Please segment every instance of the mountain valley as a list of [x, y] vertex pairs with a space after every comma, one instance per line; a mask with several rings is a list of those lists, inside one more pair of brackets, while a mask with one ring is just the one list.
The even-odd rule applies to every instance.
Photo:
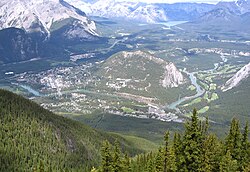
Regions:
[[[243, 122], [250, 121], [249, 91], [250, 83], [250, 15], [249, 0], [238, 0], [234, 2], [220, 2], [216, 4], [196, 3], [147, 3], [126, 1], [104, 0], [49, 0], [29, 1], [1, 0], [0, 5], [0, 88], [4, 90], [0, 90], [0, 112], [5, 112], [4, 117], [8, 120], [7, 109], [4, 101], [13, 102], [21, 112], [19, 105], [24, 101], [24, 107], [32, 112], [31, 118], [36, 126], [45, 130], [33, 132], [46, 132], [51, 137], [44, 143], [49, 145], [53, 143], [60, 154], [53, 157], [52, 163], [58, 163], [57, 158], [65, 154], [69, 161], [62, 161], [60, 165], [75, 166], [77, 162], [76, 170], [87, 164], [89, 169], [99, 164], [101, 160], [100, 153], [101, 142], [106, 139], [113, 144], [116, 139], [120, 142], [122, 149], [127, 149], [130, 156], [151, 151], [155, 152], [158, 145], [162, 144], [162, 138], [167, 129], [172, 134], [176, 132], [182, 132], [185, 127], [184, 123], [192, 119], [193, 109], [197, 109], [198, 119], [204, 123], [208, 117], [210, 124], [210, 130], [221, 138], [225, 137], [227, 130], [232, 119], [236, 118]], [[16, 123], [27, 119], [18, 113]], [[80, 149], [87, 153], [82, 156], [72, 149]], [[39, 109], [39, 113], [46, 117], [41, 119], [32, 108]], [[30, 100], [26, 100], [5, 90], [9, 90]], [[58, 139], [56, 133], [58, 129], [61, 134], [62, 140]], [[45, 150], [44, 161], [50, 156], [46, 154], [51, 150]], [[44, 141], [40, 135], [36, 138], [41, 142]], [[35, 163], [39, 164], [38, 160], [32, 159]], [[29, 164], [27, 168], [31, 169], [33, 165]], [[26, 132], [23, 137], [28, 137]], [[26, 121], [25, 126], [30, 122]]]

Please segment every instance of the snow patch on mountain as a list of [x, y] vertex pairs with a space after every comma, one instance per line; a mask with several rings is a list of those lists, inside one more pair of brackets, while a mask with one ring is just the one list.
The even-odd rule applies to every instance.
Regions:
[[120, 2], [113, 0], [98, 0], [98, 1], [94, 3], [90, 3], [76, 0], [66, 0], [67, 2], [80, 9], [84, 11], [89, 15], [96, 16], [111, 18], [122, 18], [135, 20], [143, 22], [152, 23], [158, 22], [161, 21], [167, 21], [168, 19], [166, 15], [164, 10], [154, 5], [132, 2]]
[[222, 91], [227, 91], [237, 86], [244, 80], [250, 76], [250, 63], [246, 65], [242, 68], [231, 78], [230, 78], [222, 88]]
[[14, 27], [22, 29], [30, 33], [35, 32], [41, 32], [50, 35], [50, 31], [52, 26], [55, 22], [59, 22], [68, 19], [73, 19], [77, 20], [84, 30], [85, 31], [93, 35], [97, 35], [95, 23], [87, 18], [84, 12], [79, 10], [62, 0], [0, 0], [0, 29], [6, 29], [4, 28]]
[[145, 6], [141, 6], [139, 7], [128, 16], [128, 18], [133, 19], [140, 21], [144, 21], [148, 23], [153, 23], [163, 21], [167, 21], [168, 19], [168, 17], [166, 15], [164, 10], [156, 7], [157, 6], [151, 5], [147, 5]]

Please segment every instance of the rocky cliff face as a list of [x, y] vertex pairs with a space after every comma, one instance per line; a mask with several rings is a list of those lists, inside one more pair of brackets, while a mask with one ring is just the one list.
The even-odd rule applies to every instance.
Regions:
[[81, 43], [85, 41], [89, 41], [98, 39], [95, 23], [88, 18], [85, 13], [62, 0], [0, 0], [0, 53], [0, 61], [3, 63], [17, 62], [34, 58], [47, 57], [45, 58], [62, 57], [67, 56], [67, 54], [64, 50], [64, 45], [68, 44]]
[[172, 88], [173, 87], [177, 87], [182, 84], [184, 83], [184, 78], [182, 74], [176, 67], [173, 63], [168, 63], [167, 65], [166, 63], [165, 70], [164, 79], [162, 81], [162, 86], [167, 88], [168, 87]]
[[27, 60], [38, 57], [38, 43], [35, 41], [29, 36], [23, 30], [14, 28], [9, 28], [0, 31], [0, 62], [5, 63]]
[[[96, 30], [95, 23], [87, 18], [84, 12], [79, 10], [62, 0], [0, 0], [0, 29], [3, 29], [13, 27], [25, 30], [29, 33], [39, 32], [46, 37], [50, 37], [52, 31], [59, 29], [64, 26], [65, 20], [73, 19], [74, 21], [80, 27], [75, 27], [75, 29], [81, 28], [81, 31], [88, 34], [80, 35], [86, 37], [86, 35], [97, 35], [95, 31]], [[78, 34], [74, 36], [79, 36]], [[72, 25], [72, 23], [68, 23]], [[74, 31], [70, 32], [73, 33]]]
[[232, 78], [228, 80], [224, 86], [222, 87], [222, 91], [227, 91], [235, 87], [236, 87], [243, 81], [250, 76], [250, 63], [246, 65], [237, 72]]

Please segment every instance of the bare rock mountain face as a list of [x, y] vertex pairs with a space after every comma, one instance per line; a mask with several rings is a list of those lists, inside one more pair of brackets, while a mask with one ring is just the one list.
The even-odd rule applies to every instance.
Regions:
[[[0, 0], [0, 34], [5, 38], [0, 40], [1, 51], [5, 52], [0, 54], [0, 62], [6, 63], [7, 62], [16, 62], [44, 56], [49, 56], [52, 54], [61, 54], [56, 52], [58, 50], [60, 53], [62, 50], [60, 46], [67, 43], [72, 43], [90, 41], [98, 39], [95, 23], [88, 18], [85, 13], [62, 0]], [[9, 38], [3, 35], [7, 32], [10, 36]], [[5, 42], [9, 43], [9, 47], [4, 46]], [[44, 52], [55, 52], [50, 54]], [[18, 39], [18, 41], [14, 41]], [[28, 47], [30, 48], [23, 48]]]
[[[0, 29], [4, 29], [6, 28], [13, 27], [23, 29], [29, 33], [39, 32], [46, 36], [50, 38], [51, 32], [55, 31], [59, 29], [67, 23], [70, 23], [71, 25], [70, 29], [67, 30], [68, 34], [71, 34], [71, 37], [74, 36], [78, 37], [80, 35], [75, 32], [79, 26], [85, 34], [81, 34], [85, 38], [91, 37], [89, 36], [93, 35], [97, 35], [95, 31], [96, 30], [95, 23], [86, 17], [85, 13], [75, 8], [62, 0], [2, 0], [0, 3]], [[72, 29], [72, 24], [74, 29]]]
[[182, 74], [176, 67], [173, 63], [167, 63], [165, 67], [165, 71], [164, 78], [162, 81], [162, 86], [165, 87], [177, 87], [182, 84], [184, 83], [184, 78]]
[[250, 76], [250, 63], [246, 65], [242, 68], [231, 78], [230, 78], [222, 88], [223, 91], [227, 91], [235, 87], [236, 87], [243, 81]]

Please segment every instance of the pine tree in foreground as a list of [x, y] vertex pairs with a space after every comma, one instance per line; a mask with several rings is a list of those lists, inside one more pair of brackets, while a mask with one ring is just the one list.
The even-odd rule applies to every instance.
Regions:
[[106, 140], [105, 142], [104, 140], [101, 151], [102, 160], [101, 171], [104, 172], [111, 172], [112, 169], [112, 165], [113, 161], [112, 163], [111, 147], [110, 143]]
[[122, 171], [122, 167], [121, 152], [120, 147], [118, 142], [116, 139], [114, 146], [114, 150], [112, 160], [113, 158], [112, 165], [112, 171], [115, 172], [120, 172]]
[[[181, 171], [188, 172], [190, 171], [195, 172], [212, 172], [216, 171], [225, 172], [235, 172], [237, 171], [250, 172], [250, 146], [248, 138], [249, 133], [248, 130], [248, 123], [241, 133], [239, 121], [235, 119], [232, 120], [229, 133], [224, 141], [220, 141], [215, 135], [208, 132], [208, 118], [205, 122], [201, 122], [198, 118], [197, 111], [194, 109], [191, 120], [186, 123], [183, 135], [175, 132], [172, 143], [169, 139], [169, 132], [166, 132], [164, 138], [164, 146], [159, 148], [157, 152], [151, 152], [147, 154], [138, 155], [134, 158], [129, 159], [127, 155], [123, 156], [118, 147], [118, 142], [115, 143], [114, 149], [108, 148], [109, 143], [106, 142], [102, 150], [107, 150], [102, 152], [103, 158], [102, 171], [104, 171], [104, 166], [111, 172], [119, 170], [123, 172], [183, 172]], [[107, 157], [111, 158], [110, 163], [107, 163]], [[108, 164], [113, 164], [112, 168], [108, 168]]]

